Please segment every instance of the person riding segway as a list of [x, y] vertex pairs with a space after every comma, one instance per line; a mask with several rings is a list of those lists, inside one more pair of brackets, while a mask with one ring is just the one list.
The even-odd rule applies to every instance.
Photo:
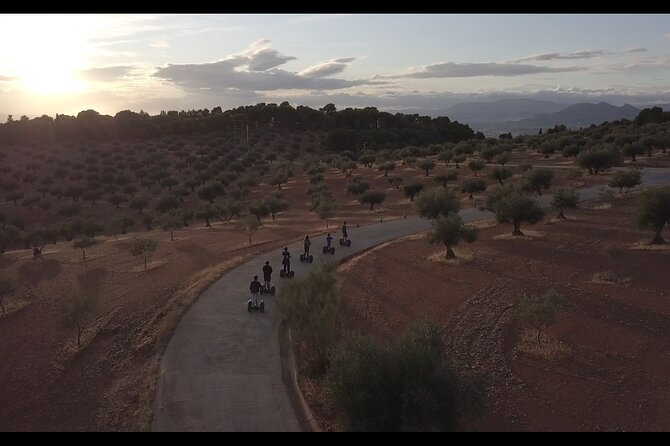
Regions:
[[307, 234], [304, 240], [304, 253], [300, 255], [300, 261], [303, 262], [307, 262], [312, 263], [313, 261], [313, 257], [310, 253], [311, 241], [308, 235]]
[[262, 285], [258, 280], [258, 275], [254, 275], [252, 283], [251, 281], [250, 286], [251, 299], [249, 299], [247, 307], [249, 312], [257, 310], [263, 312], [264, 312], [265, 306], [264, 301], [261, 299], [259, 303], [259, 294], [261, 290]]
[[346, 221], [344, 221], [342, 227], [342, 237], [340, 240], [340, 245], [343, 245], [348, 247], [351, 246], [351, 242], [348, 238], [348, 234], [346, 225]]
[[282, 253], [283, 260], [282, 261], [283, 268], [280, 272], [280, 278], [289, 278], [294, 276], [294, 272], [290, 268], [290, 259], [291, 255], [286, 246]]
[[331, 246], [333, 238], [330, 233], [328, 233], [326, 239], [326, 244], [323, 248], [323, 253], [329, 253], [334, 256], [335, 251], [335, 247]]
[[263, 266], [264, 285], [261, 289], [261, 294], [270, 293], [273, 297], [275, 294], [275, 287], [271, 285], [271, 279], [273, 270], [268, 261], [266, 261], [264, 267]]

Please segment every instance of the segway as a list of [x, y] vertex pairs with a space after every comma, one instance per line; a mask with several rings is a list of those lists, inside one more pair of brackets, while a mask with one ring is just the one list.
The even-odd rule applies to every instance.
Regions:
[[274, 285], [273, 284], [270, 288], [266, 288], [265, 284], [263, 284], [262, 288], [261, 286], [260, 295], [269, 294], [274, 297], [276, 289]]
[[350, 247], [351, 245], [351, 240], [347, 239], [346, 242], [342, 237], [341, 239], [340, 237], [339, 242], [341, 246], [345, 246]]
[[313, 255], [305, 256], [304, 254], [300, 254], [300, 261], [301, 263], [304, 262], [312, 263], [313, 261]]
[[247, 305], [248, 312], [257, 311], [264, 312], [265, 308], [265, 305], [263, 300], [261, 299], [259, 304], [255, 306], [251, 299], [249, 299]]
[[[289, 269], [288, 273], [286, 273], [285, 274], [284, 269], [283, 267], [280, 271], [280, 278], [290, 278], [294, 277], [294, 273], [295, 274], [293, 270]], [[281, 263], [284, 264], [284, 261]], [[289, 267], [290, 269], [290, 265], [289, 263]]]
[[330, 248], [327, 246], [323, 246], [323, 252], [324, 254], [328, 253], [332, 255], [334, 255], [335, 251], [335, 247], [333, 246], [330, 247]]

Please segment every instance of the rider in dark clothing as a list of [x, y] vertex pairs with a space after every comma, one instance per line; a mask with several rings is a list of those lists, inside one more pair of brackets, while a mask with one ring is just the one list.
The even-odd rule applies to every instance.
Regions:
[[261, 283], [258, 281], [258, 277], [259, 276], [255, 275], [252, 282], [250, 284], [250, 290], [252, 297], [254, 301], [254, 306], [258, 306], [258, 300], [261, 287]]
[[329, 232], [326, 238], [327, 246], [328, 249], [332, 248], [331, 247], [331, 245], [333, 238]]
[[342, 226], [342, 230], [343, 240], [346, 242], [348, 238], [347, 228], [346, 225], [346, 221], [344, 221]]
[[263, 266], [263, 271], [265, 286], [266, 289], [269, 290], [271, 285], [271, 278], [273, 270], [271, 266], [269, 265], [269, 261], [267, 261], [266, 260], [264, 268]]
[[308, 235], [307, 234], [304, 240], [304, 257], [307, 258], [309, 257], [309, 253], [311, 245], [311, 240], [310, 240]]
[[288, 274], [290, 270], [290, 252], [289, 252], [287, 247], [285, 247], [282, 253], [283, 258], [282, 263], [284, 267], [284, 274]]

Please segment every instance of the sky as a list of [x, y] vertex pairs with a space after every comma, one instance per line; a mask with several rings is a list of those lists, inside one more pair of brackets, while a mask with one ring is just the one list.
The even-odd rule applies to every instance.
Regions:
[[566, 103], [607, 101], [615, 105], [670, 103], [670, 15], [599, 14], [336, 14], [314, 15], [274, 14], [177, 15], [75, 14], [1, 14], [0, 25], [0, 114], [33, 116], [77, 113], [90, 108], [111, 116], [121, 110], [145, 111], [152, 114], [165, 110], [228, 108], [264, 102], [282, 102], [319, 107], [332, 102], [339, 108], [372, 106], [391, 111], [418, 111], [434, 114], [460, 102], [488, 101], [510, 97], [525, 97]]

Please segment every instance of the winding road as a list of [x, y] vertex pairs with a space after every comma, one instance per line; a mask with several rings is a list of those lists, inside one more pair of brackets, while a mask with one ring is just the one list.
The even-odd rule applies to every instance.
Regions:
[[[204, 292], [184, 315], [176, 328], [161, 361], [153, 408], [152, 431], [298, 431], [302, 429], [282, 377], [279, 336], [279, 321], [275, 305], [275, 297], [265, 295], [266, 313], [247, 312], [248, 288], [254, 274], [262, 278], [261, 269], [267, 259], [274, 268], [273, 281], [279, 291], [287, 279], [279, 279], [281, 250], [275, 250], [239, 266], [224, 275]], [[429, 222], [416, 216], [356, 228], [350, 226], [349, 234], [353, 244], [350, 248], [338, 246], [339, 228], [333, 228], [335, 256], [321, 254], [321, 250], [325, 237], [313, 237], [312, 252], [315, 258], [313, 264], [300, 264], [299, 259], [303, 242], [288, 245], [296, 277], [302, 277], [322, 261], [338, 261], [357, 252], [397, 238], [423, 231], [431, 227]], [[643, 187], [670, 184], [670, 169], [644, 168]], [[459, 212], [466, 222], [492, 218], [492, 213], [470, 208]], [[592, 200], [598, 196], [601, 186], [579, 190], [581, 200]], [[537, 199], [542, 206], [548, 206], [551, 199], [550, 193]]]

